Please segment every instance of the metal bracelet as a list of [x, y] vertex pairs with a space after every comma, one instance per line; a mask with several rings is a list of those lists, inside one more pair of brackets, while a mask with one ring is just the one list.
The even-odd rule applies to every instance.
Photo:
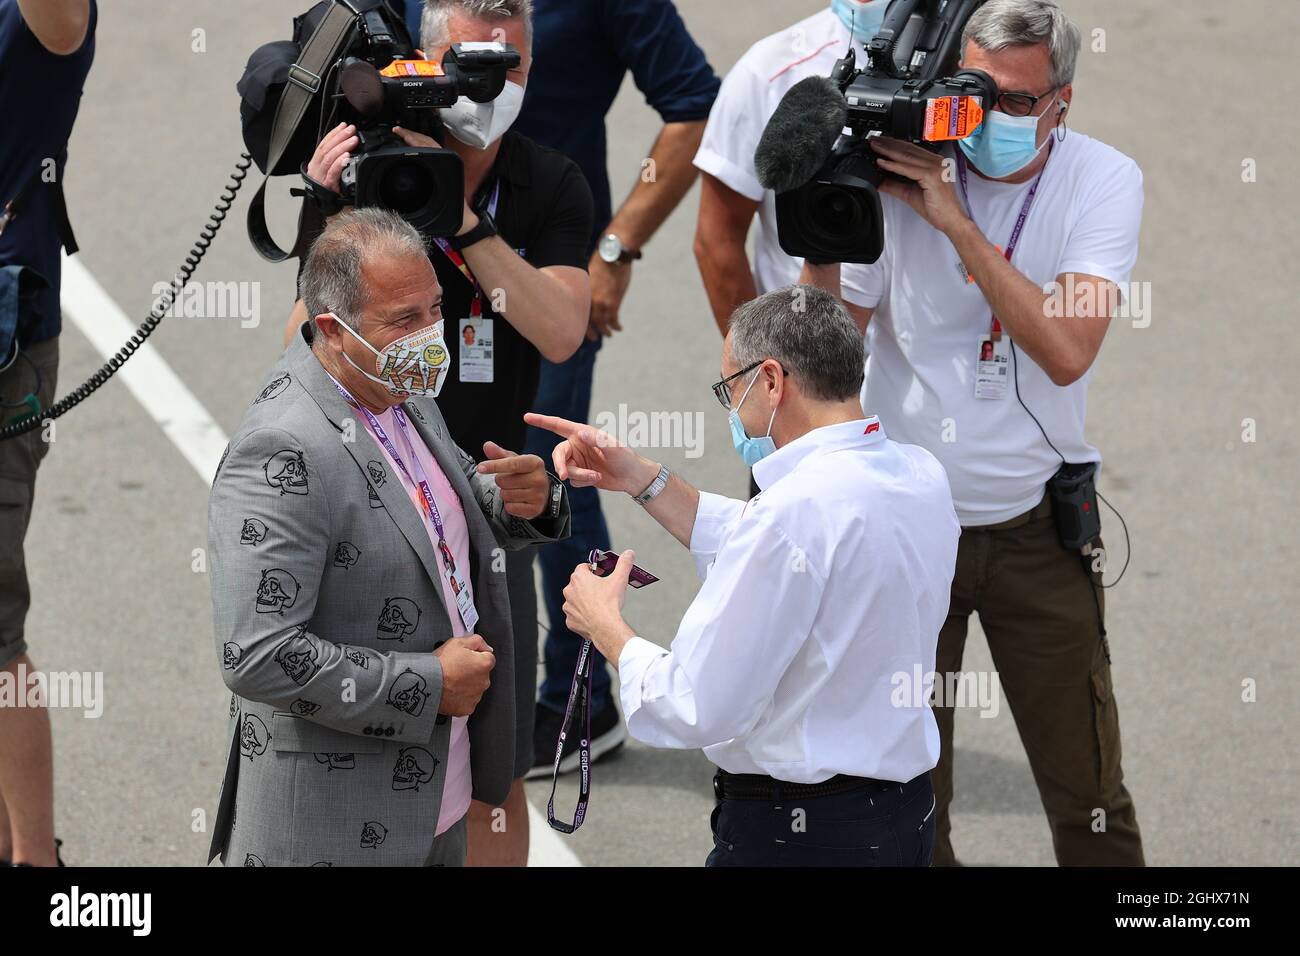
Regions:
[[656, 477], [647, 488], [637, 495], [633, 496], [633, 500], [644, 507], [664, 490], [668, 482], [670, 472], [666, 465], [662, 465]]

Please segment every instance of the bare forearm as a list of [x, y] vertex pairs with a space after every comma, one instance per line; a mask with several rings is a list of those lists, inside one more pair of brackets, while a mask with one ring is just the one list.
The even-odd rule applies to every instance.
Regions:
[[670, 123], [665, 125], [652, 148], [650, 156], [633, 190], [611, 221], [606, 231], [618, 235], [627, 247], [638, 250], [647, 244], [688, 192], [699, 175], [693, 161], [703, 135], [705, 122]]
[[798, 281], [802, 284], [811, 285], [830, 293], [838, 299], [842, 299], [841, 266], [838, 262], [820, 265], [806, 261]]
[[589, 286], [585, 294], [578, 294], [557, 277], [530, 265], [497, 236], [473, 244], [464, 251], [464, 257], [488, 300], [514, 327], [550, 361], [561, 362], [570, 357], [580, 345], [586, 329], [590, 300]]
[[716, 323], [724, 338], [729, 328], [730, 317], [739, 306], [757, 297], [757, 287], [746, 253], [743, 240], [713, 240], [699, 233], [695, 247], [696, 259]]
[[55, 54], [66, 55], [77, 51], [84, 41], [89, 22], [90, 8], [89, 0], [18, 0], [19, 9], [24, 21], [44, 47]]
[[[670, 473], [668, 483], [660, 494], [645, 506], [647, 513], [684, 546], [689, 548], [699, 504], [699, 491], [675, 473]], [[636, 483], [639, 487], [630, 494], [636, 495], [645, 490], [657, 478], [661, 465], [642, 456], [641, 477]]]
[[838, 262], [819, 266], [806, 261], [799, 280], [800, 284], [807, 284], [831, 293], [839, 300], [864, 336], [874, 310], [854, 305], [842, 297], [842, 267]]
[[1058, 384], [1065, 384], [1079, 377], [1090, 362], [1071, 326], [1073, 320], [1049, 317], [1048, 305], [1051, 297], [1022, 274], [1005, 258], [1004, 254], [988, 241], [972, 221], [949, 232], [950, 240], [999, 321], [1020, 349], [1037, 363]]

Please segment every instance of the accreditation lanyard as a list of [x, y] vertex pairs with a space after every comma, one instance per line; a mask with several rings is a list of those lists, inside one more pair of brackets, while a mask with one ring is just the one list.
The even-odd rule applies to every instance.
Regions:
[[[594, 653], [591, 640], [583, 640], [555, 752], [551, 793], [547, 806], [547, 822], [554, 829], [564, 833], [573, 833], [583, 824], [589, 801], [590, 791], [590, 766], [592, 673]], [[569, 726], [576, 712], [578, 718], [580, 771], [579, 794], [571, 824], [555, 818], [554, 803], [565, 743], [568, 738]]]
[[[435, 237], [434, 241], [447, 257], [464, 276], [471, 285], [474, 291], [474, 296], [470, 310], [470, 317], [477, 320], [482, 314], [482, 290], [463, 256], [444, 237]], [[488, 216], [495, 219], [500, 193], [500, 180], [498, 179], [494, 187], [487, 209]]]
[[409, 434], [410, 425], [401, 407], [394, 406], [393, 415], [416, 473], [414, 478], [401, 454], [377, 418], [366, 408], [358, 403], [348, 391], [331, 376], [342, 397], [354, 408], [364, 415], [374, 433], [407, 480], [418, 487], [421, 493], [422, 510], [425, 521], [433, 525], [438, 543], [437, 548], [446, 574], [456, 598], [458, 612], [466, 631], [472, 633], [479, 619], [468, 584], [459, 575], [453, 555], [448, 545], [444, 527], [428, 478], [414, 451]]
[[[1047, 165], [1046, 161], [1027, 195], [1018, 216], [1011, 235], [1003, 252], [1005, 259], [1010, 262], [1023, 230]], [[963, 153], [959, 148], [956, 152], [956, 160], [961, 188], [968, 214], [974, 219], [974, 214], [968, 191], [967, 164]], [[996, 314], [992, 314], [990, 332], [995, 339], [1001, 338], [1002, 328]], [[1052, 146], [1049, 138], [1049, 162]]]

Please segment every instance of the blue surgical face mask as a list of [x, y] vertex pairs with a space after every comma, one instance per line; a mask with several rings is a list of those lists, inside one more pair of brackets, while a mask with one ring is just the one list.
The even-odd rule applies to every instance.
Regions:
[[860, 3], [853, 0], [832, 0], [832, 9], [847, 29], [850, 29], [857, 43], [868, 43], [880, 31], [889, 0], [872, 0], [866, 3]]
[[960, 147], [971, 163], [986, 177], [1001, 179], [1015, 174], [1030, 164], [1047, 144], [1037, 145], [1038, 125], [1042, 115], [1032, 115], [1021, 117], [1012, 116], [1000, 111], [994, 110], [985, 113], [982, 123], [971, 136], [959, 141]]
[[737, 406], [729, 413], [729, 421], [734, 446], [746, 465], [752, 467], [764, 458], [775, 452], [776, 448], [774, 441], [771, 437], [771, 430], [776, 412], [774, 408], [769, 423], [767, 435], [761, 438], [752, 438], [747, 435], [739, 414], [739, 410], [756, 381], [761, 370], [760, 368], [755, 374]]

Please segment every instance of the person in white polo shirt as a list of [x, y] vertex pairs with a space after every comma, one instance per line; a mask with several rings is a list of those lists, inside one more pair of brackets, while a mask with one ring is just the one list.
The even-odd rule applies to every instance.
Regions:
[[566, 622], [618, 668], [620, 698], [631, 735], [652, 746], [702, 749], [717, 766], [711, 865], [930, 865], [934, 832], [934, 799], [929, 773], [939, 757], [938, 729], [924, 692], [900, 693], [900, 684], [933, 672], [937, 634], [946, 616], [959, 530], [943, 470], [930, 452], [889, 440], [877, 417], [864, 417], [858, 394], [862, 377], [861, 335], [833, 295], [807, 286], [771, 292], [739, 308], [731, 319], [715, 393], [730, 415], [733, 442], [763, 490], [748, 503], [698, 491], [678, 476], [585, 425], [539, 416], [528, 420], [565, 438], [553, 455], [558, 474], [573, 483], [629, 493], [692, 554], [704, 583], [667, 650], [636, 635], [620, 614], [634, 555], [625, 551], [615, 572], [602, 579], [580, 564], [565, 591]]
[[[713, 105], [694, 164], [702, 171], [700, 207], [695, 242], [695, 255], [716, 322], [724, 336], [733, 310], [756, 296], [797, 282], [803, 262], [783, 252], [778, 241], [774, 194], [759, 185], [753, 157], [767, 123], [786, 92], [803, 78], [829, 75], [837, 60], [845, 56], [852, 44], [859, 51], [878, 32], [889, 0], [836, 0], [829, 7], [753, 45], [730, 70]], [[746, 239], [756, 214], [759, 224], [752, 267], [746, 253]]]
[[[1137, 257], [1144, 183], [1138, 164], [1112, 147], [1066, 127], [1081, 35], [1052, 0], [989, 0], [966, 24], [962, 65], [990, 73], [1001, 94], [974, 135], [940, 155], [894, 140], [873, 140], [882, 168], [900, 178], [882, 185], [886, 250], [873, 266], [843, 266], [856, 277], [841, 292], [867, 333], [868, 354], [863, 401], [897, 437], [932, 450], [948, 474], [963, 530], [948, 619], [939, 638], [939, 675], [960, 671], [969, 616], [977, 612], [1045, 808], [1057, 861], [1063, 865], [1142, 865], [1144, 857], [1133, 801], [1123, 783], [1119, 727], [1105, 628], [1100, 537], [1069, 546], [1053, 520], [1070, 512], [1054, 505], [1050, 489], [1062, 465], [1096, 466], [1101, 456], [1084, 435], [1090, 372]], [[947, 808], [952, 798], [953, 708], [949, 700], [937, 707], [944, 752], [934, 776], [940, 809], [935, 864], [955, 863]], [[808, 280], [835, 291], [840, 266], [808, 266]]]

